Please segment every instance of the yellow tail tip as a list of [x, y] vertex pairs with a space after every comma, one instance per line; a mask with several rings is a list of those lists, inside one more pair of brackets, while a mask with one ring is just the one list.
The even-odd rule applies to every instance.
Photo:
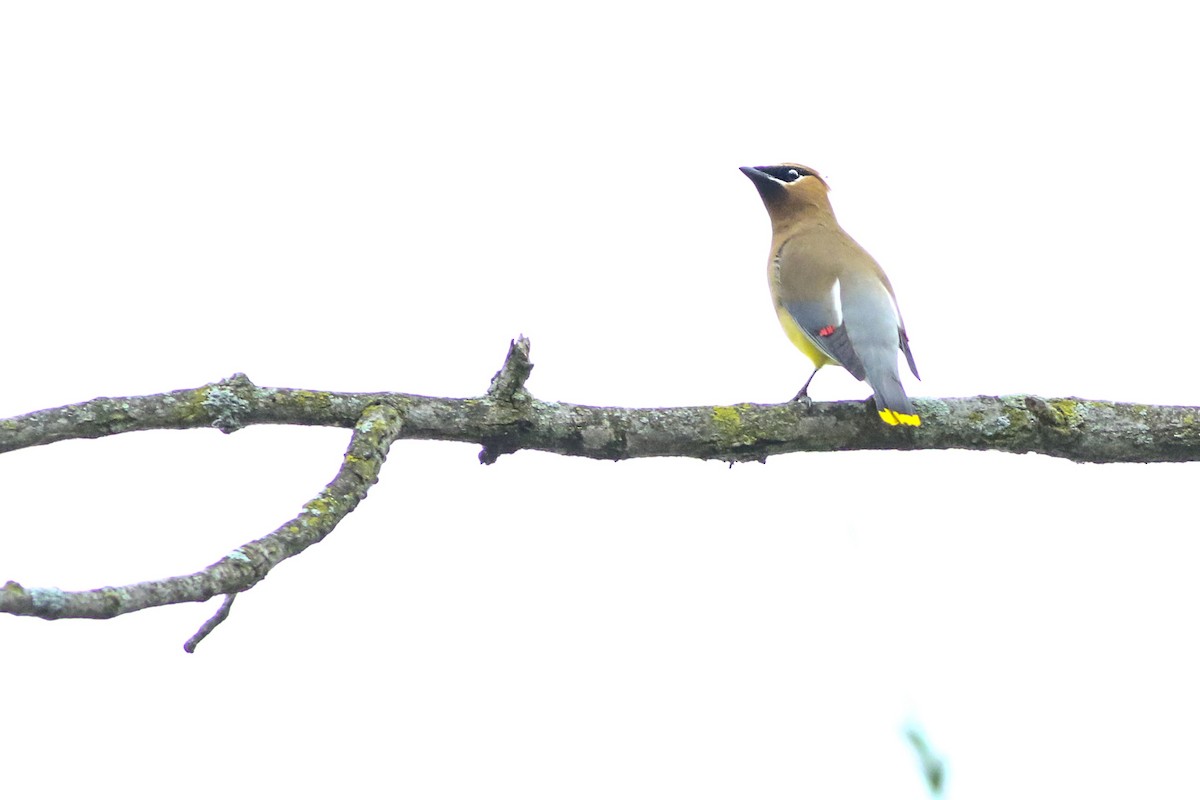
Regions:
[[892, 411], [891, 409], [883, 409], [878, 412], [882, 420], [889, 425], [897, 425], [920, 426], [921, 422], [920, 417], [915, 414], [906, 414]]

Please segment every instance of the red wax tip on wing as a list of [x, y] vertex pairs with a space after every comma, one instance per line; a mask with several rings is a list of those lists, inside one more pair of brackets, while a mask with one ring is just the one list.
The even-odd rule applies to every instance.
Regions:
[[822, 337], [827, 337], [833, 334], [835, 330], [835, 327], [831, 325], [828, 325], [818, 330], [818, 335]]

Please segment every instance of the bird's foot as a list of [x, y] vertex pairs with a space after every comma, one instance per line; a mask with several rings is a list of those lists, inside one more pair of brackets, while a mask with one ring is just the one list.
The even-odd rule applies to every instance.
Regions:
[[792, 398], [789, 402], [795, 403], [799, 403], [806, 411], [811, 409], [813, 402], [807, 392], [805, 387]]

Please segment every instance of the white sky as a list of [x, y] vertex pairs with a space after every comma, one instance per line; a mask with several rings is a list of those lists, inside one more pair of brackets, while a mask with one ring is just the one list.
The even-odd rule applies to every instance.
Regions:
[[[533, 339], [531, 391], [544, 400], [648, 406], [785, 401], [809, 370], [778, 328], [766, 297], [767, 216], [738, 166], [798, 160], [825, 173], [840, 220], [892, 276], [925, 381], [907, 383], [917, 397], [1023, 392], [1157, 403], [1200, 404], [1195, 377], [1200, 57], [1193, 21], [1149, 3], [1122, 15], [1075, 3], [970, 5], [739, 3], [714, 13], [683, 5], [339, 4], [7, 3], [0, 7], [0, 257], [4, 272], [2, 417], [91, 398], [193, 387], [243, 370], [260, 385], [478, 395], [519, 332]], [[737, 467], [672, 459], [614, 464], [523, 452], [483, 469], [472, 445], [407, 442], [395, 446], [379, 486], [333, 535], [239, 599], [229, 620], [190, 657], [180, 645], [217, 606], [158, 609], [106, 622], [0, 619], [3, 793], [14, 796], [278, 795], [537, 798], [924, 797], [903, 727], [915, 721], [949, 762], [949, 797], [1194, 796], [1200, 791], [1195, 465], [1094, 466], [984, 453], [799, 454]], [[333, 475], [349, 435], [345, 431], [257, 428], [226, 437], [215, 432], [145, 433], [3, 455], [0, 580], [83, 590], [193, 571], [287, 519]], [[830, 368], [812, 386], [816, 399], [862, 399], [869, 389]]]

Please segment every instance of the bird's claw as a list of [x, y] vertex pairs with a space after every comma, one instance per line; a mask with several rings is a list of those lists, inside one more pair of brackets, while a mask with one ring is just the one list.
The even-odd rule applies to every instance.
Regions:
[[797, 393], [789, 402], [801, 404], [805, 411], [811, 410], [813, 403], [807, 392], [802, 390], [803, 391]]

